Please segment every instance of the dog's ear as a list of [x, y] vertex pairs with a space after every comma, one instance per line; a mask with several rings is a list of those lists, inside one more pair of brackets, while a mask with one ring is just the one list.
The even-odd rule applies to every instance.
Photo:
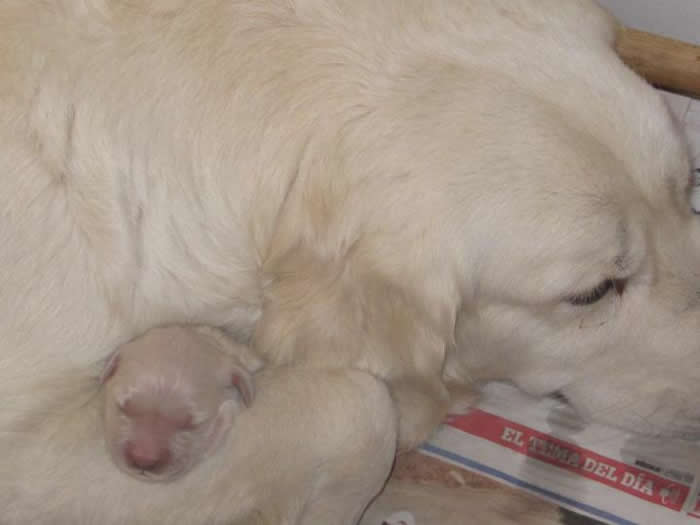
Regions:
[[106, 360], [99, 378], [100, 384], [104, 384], [113, 376], [117, 369], [119, 364], [120, 354], [118, 350], [114, 350], [108, 357]]
[[451, 340], [454, 328], [453, 315], [443, 314], [444, 307], [417, 296], [412, 282], [397, 282], [377, 271], [372, 264], [352, 255], [331, 260], [317, 256], [311, 250], [299, 245], [264, 266], [267, 282], [263, 311], [254, 335], [254, 347], [276, 364], [305, 360], [332, 365], [362, 362], [366, 356], [391, 361], [397, 368], [403, 364], [412, 369], [410, 374], [440, 372], [445, 355], [445, 343]]
[[359, 367], [386, 380], [396, 403], [399, 417], [401, 447], [415, 445], [425, 438], [446, 413], [447, 397], [441, 378], [446, 349], [447, 332], [424, 307], [425, 302], [414, 296], [409, 282], [403, 287], [381, 274], [365, 260], [349, 257], [332, 260], [319, 257], [301, 244], [265, 266], [269, 279], [262, 316], [256, 326], [255, 347], [275, 364], [311, 362], [318, 366]]

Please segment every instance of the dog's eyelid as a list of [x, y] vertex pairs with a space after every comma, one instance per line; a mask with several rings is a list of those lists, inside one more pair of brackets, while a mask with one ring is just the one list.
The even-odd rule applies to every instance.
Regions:
[[609, 278], [602, 281], [594, 288], [584, 293], [569, 296], [566, 300], [569, 303], [574, 306], [585, 306], [597, 303], [605, 297], [613, 288], [619, 297], [624, 294], [627, 284], [627, 278], [619, 278], [617, 279]]
[[[583, 293], [573, 295], [567, 298], [568, 303], [574, 306], [587, 306], [596, 303], [602, 299], [613, 289], [618, 290], [617, 280], [612, 279], [606, 279], [594, 288]], [[624, 285], [622, 285], [622, 289], [624, 290]]]

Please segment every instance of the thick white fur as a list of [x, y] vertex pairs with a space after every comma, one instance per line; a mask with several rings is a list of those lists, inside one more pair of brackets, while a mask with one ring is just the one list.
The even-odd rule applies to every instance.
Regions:
[[[356, 366], [387, 380], [399, 413], [400, 446], [407, 447], [424, 438], [441, 417], [448, 398], [440, 375], [458, 383], [502, 377], [533, 393], [563, 392], [584, 415], [647, 433], [698, 433], [700, 412], [695, 401], [700, 387], [698, 272], [699, 226], [687, 203], [688, 163], [686, 149], [659, 96], [613, 54], [614, 23], [589, 0], [391, 0], [135, 1], [120, 0], [5, 0], [0, 6], [0, 369], [0, 449], [18, 477], [0, 492], [0, 509], [12, 500], [15, 523], [36, 523], [37, 501], [75, 518], [100, 499], [104, 523], [152, 518], [161, 503], [144, 502], [139, 489], [113, 480], [91, 487], [82, 448], [43, 447], [46, 441], [66, 442], [71, 419], [44, 422], [62, 396], [69, 398], [114, 347], [158, 323], [197, 322], [220, 326], [253, 343], [272, 365]], [[187, 523], [230, 511], [212, 495], [240, 478], [234, 447], [217, 455], [218, 488], [192, 480], [170, 500], [172, 515], [197, 507]], [[304, 424], [293, 419], [266, 452], [276, 458], [332, 425], [321, 403]], [[566, 299], [591, 289], [606, 278], [626, 283], [623, 295], [612, 292], [595, 305], [573, 307]], [[366, 417], [392, 417], [378, 405]], [[253, 482], [273, 483], [260, 468]], [[287, 408], [303, 414], [301, 397]], [[330, 484], [329, 471], [316, 472]], [[29, 460], [43, 450], [44, 461]]]

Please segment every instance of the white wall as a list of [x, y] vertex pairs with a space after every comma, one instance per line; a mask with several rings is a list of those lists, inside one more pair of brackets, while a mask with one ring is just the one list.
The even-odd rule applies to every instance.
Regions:
[[686, 41], [700, 45], [700, 0], [598, 0], [601, 4], [609, 9], [626, 25], [639, 29]]

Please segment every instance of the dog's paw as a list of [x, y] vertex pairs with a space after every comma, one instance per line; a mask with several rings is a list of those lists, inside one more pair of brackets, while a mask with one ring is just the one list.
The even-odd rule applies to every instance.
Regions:
[[424, 380], [414, 379], [405, 379], [390, 383], [391, 394], [399, 415], [399, 430], [398, 453], [404, 453], [417, 447], [430, 438], [433, 433], [444, 420], [448, 411], [449, 396], [443, 384], [434, 384]]
[[449, 399], [448, 414], [454, 416], [465, 415], [471, 411], [479, 400], [479, 393], [471, 387], [457, 384], [448, 384], [447, 388], [449, 395]]

